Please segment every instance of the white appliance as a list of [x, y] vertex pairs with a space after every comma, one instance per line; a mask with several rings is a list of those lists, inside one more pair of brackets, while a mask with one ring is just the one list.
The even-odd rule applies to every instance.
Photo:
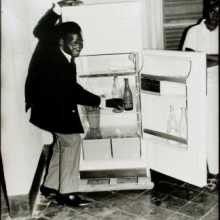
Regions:
[[[102, 184], [89, 185], [87, 179], [82, 179], [81, 191], [93, 191], [142, 188], [153, 188], [150, 176], [150, 169], [154, 170], [203, 188], [206, 184], [207, 172], [207, 140], [211, 143], [212, 136], [208, 139], [207, 118], [209, 114], [207, 108], [207, 87], [206, 56], [202, 53], [150, 50], [142, 51], [142, 13], [140, 0], [127, 2], [95, 4], [90, 4], [77, 7], [63, 7], [63, 21], [75, 21], [82, 25], [85, 41], [85, 46], [82, 56], [89, 56], [100, 57], [106, 54], [137, 53], [136, 62], [133, 67], [121, 58], [109, 62], [104, 60], [100, 62], [94, 59], [93, 66], [96, 70], [102, 69], [100, 75], [117, 73], [119, 69], [129, 72], [129, 68], [134, 68], [132, 72], [137, 76], [134, 81], [139, 91], [135, 93], [140, 97], [139, 104], [140, 109], [136, 109], [135, 114], [121, 114], [111, 120], [112, 115], [107, 113], [101, 115], [101, 124], [116, 126], [122, 124], [127, 126], [136, 123], [136, 129], [139, 133], [138, 138], [127, 141], [118, 139], [112, 139], [104, 140], [100, 138], [96, 140], [90, 140], [85, 143], [82, 152], [81, 171], [90, 173], [96, 177], [106, 177], [104, 173], [112, 177], [108, 180], [104, 179]], [[88, 83], [83, 85], [98, 94], [108, 93], [113, 81], [102, 78], [102, 83]], [[113, 178], [115, 172], [119, 170], [123, 177], [129, 176], [129, 170], [137, 170], [136, 180], [127, 178], [127, 182], [121, 179]], [[92, 72], [85, 59], [81, 60], [77, 68], [78, 72]], [[173, 132], [169, 132], [170, 115], [175, 115], [176, 127]], [[119, 129], [115, 131], [120, 136], [123, 131]], [[88, 123], [84, 121], [84, 127], [88, 129]], [[216, 126], [210, 122], [209, 127]], [[146, 176], [142, 174], [144, 168]], [[216, 107], [215, 100], [212, 105]], [[170, 108], [174, 113], [170, 114]], [[185, 123], [183, 127], [181, 120]], [[145, 83], [150, 85], [145, 87]]]
[[[207, 173], [207, 123], [206, 119], [207, 111], [206, 56], [202, 53], [195, 53], [170, 51], [148, 50], [143, 52], [142, 61], [144, 65], [139, 65], [138, 59], [139, 55], [137, 54], [134, 69], [134, 74], [128, 77], [135, 76], [136, 83], [130, 85], [137, 88], [132, 93], [141, 99], [136, 102], [136, 109], [129, 113], [112, 113], [111, 110], [101, 110], [100, 122], [101, 130], [100, 137], [85, 138], [83, 146], [83, 155], [81, 163], [81, 172], [91, 172], [90, 178], [95, 177], [95, 173], [107, 173], [106, 176], [111, 177], [118, 171], [125, 173], [132, 169], [137, 171], [137, 181], [127, 184], [118, 184], [115, 179], [110, 178], [109, 182], [103, 188], [99, 185], [88, 188], [88, 184], [84, 184], [82, 190], [90, 191], [130, 189], [152, 188], [149, 169], [152, 169], [175, 178], [197, 186], [202, 187], [206, 185]], [[112, 75], [117, 74], [122, 77], [132, 72], [132, 65], [130, 65], [130, 54], [99, 54], [80, 57], [77, 62], [79, 74], [83, 79], [87, 78], [86, 81], [79, 80], [85, 87], [100, 95], [104, 93], [108, 95], [111, 90], [113, 80]], [[172, 106], [176, 122], [175, 132], [171, 133], [167, 130], [170, 122], [170, 106]], [[140, 183], [138, 179], [139, 172], [144, 169], [146, 170], [146, 176], [140, 175]], [[127, 132], [126, 127], [131, 129], [131, 133]], [[181, 123], [184, 123], [184, 132], [182, 131], [183, 127]], [[108, 68], [115, 66], [114, 70]], [[182, 109], [184, 109], [184, 121], [183, 116]], [[111, 132], [107, 129], [111, 126]], [[83, 71], [87, 74], [82, 75]]]

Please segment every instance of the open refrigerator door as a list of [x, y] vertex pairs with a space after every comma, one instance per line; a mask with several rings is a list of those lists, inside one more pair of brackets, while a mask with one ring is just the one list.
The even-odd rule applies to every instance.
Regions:
[[141, 73], [142, 81], [141, 99], [142, 119], [143, 129], [147, 152], [147, 166], [151, 169], [197, 186], [202, 187], [206, 185], [207, 174], [206, 155], [206, 78], [206, 56], [202, 53], [195, 53], [171, 51], [151, 51], [149, 50], [144, 52], [144, 66]]

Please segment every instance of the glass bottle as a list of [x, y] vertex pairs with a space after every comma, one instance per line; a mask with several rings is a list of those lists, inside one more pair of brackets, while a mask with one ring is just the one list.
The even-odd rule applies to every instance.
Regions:
[[181, 111], [179, 125], [179, 133], [180, 137], [187, 139], [188, 137], [188, 128], [187, 115], [186, 108], [182, 107], [181, 106]]
[[128, 78], [124, 78], [124, 90], [123, 99], [124, 105], [124, 109], [128, 111], [128, 110], [132, 110], [133, 108], [133, 101], [132, 92], [129, 85], [129, 81]]
[[168, 118], [167, 123], [167, 132], [168, 134], [176, 136], [178, 132], [177, 133], [178, 129], [177, 126], [178, 126], [174, 110], [174, 106], [172, 105], [170, 105]]
[[121, 98], [122, 97], [121, 90], [119, 86], [118, 80], [118, 76], [115, 75], [113, 79], [112, 93], [111, 91], [112, 95], [112, 98]]
[[[120, 99], [122, 98], [122, 94], [118, 81], [118, 76], [115, 75], [113, 79], [113, 83], [112, 90], [111, 95], [112, 93], [112, 98], [120, 98]], [[114, 109], [112, 111], [116, 113], [119, 113], [123, 111], [123, 109], [119, 110], [121, 109], [112, 108]]]

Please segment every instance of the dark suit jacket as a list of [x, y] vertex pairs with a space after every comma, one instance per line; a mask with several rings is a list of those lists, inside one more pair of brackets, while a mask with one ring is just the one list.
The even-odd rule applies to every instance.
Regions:
[[60, 50], [57, 39], [55, 24], [58, 20], [59, 16], [51, 10], [39, 21], [39, 22], [34, 31], [34, 35], [39, 39], [39, 41], [31, 60], [25, 86], [25, 93], [26, 109], [31, 108], [31, 113], [30, 122], [39, 127], [48, 131], [62, 133], [82, 133], [83, 131], [77, 108], [77, 104], [93, 106], [99, 106], [100, 102], [100, 97], [93, 94], [81, 87], [76, 81], [76, 65], [69, 63], [67, 59]]

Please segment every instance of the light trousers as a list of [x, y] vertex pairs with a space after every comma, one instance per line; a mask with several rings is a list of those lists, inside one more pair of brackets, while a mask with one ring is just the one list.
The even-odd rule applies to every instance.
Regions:
[[70, 193], [78, 191], [80, 179], [79, 166], [80, 161], [81, 143], [81, 138], [80, 134], [65, 134], [55, 133], [54, 136], [55, 139], [54, 142], [52, 155], [50, 160], [47, 172], [45, 176], [44, 182], [43, 186], [54, 189], [62, 193]]

